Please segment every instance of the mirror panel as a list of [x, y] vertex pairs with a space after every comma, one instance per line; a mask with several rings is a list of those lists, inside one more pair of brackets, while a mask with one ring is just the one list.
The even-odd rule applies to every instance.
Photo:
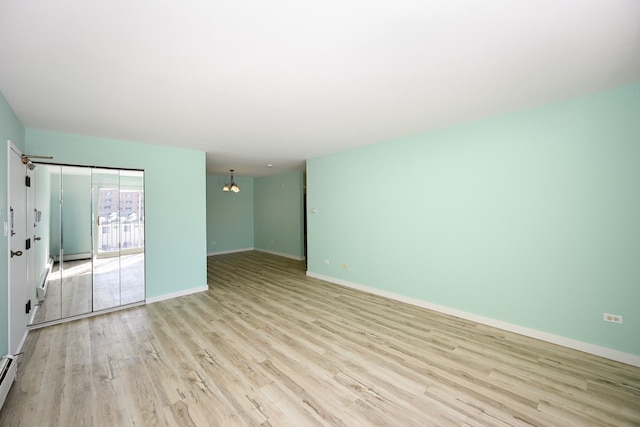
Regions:
[[61, 182], [61, 166], [55, 165], [38, 165], [35, 170], [35, 176], [36, 208], [40, 221], [36, 221], [36, 233], [41, 239], [35, 246], [37, 251], [36, 260], [36, 269], [38, 269], [39, 285], [36, 289], [37, 297], [37, 308], [33, 320], [34, 324], [52, 321], [60, 319], [62, 315], [61, 296], [60, 242]]
[[94, 293], [93, 298], [94, 310], [99, 310], [121, 306], [120, 261], [120, 179], [118, 170], [102, 169], [94, 169], [92, 173], [94, 208], [94, 260], [93, 279]]
[[33, 265], [37, 299], [36, 309], [31, 324], [43, 323], [145, 301], [144, 184], [144, 171], [139, 171], [46, 164], [37, 164], [34, 176], [35, 183], [34, 239], [37, 243]]
[[142, 171], [120, 171], [120, 194], [121, 250], [120, 256], [121, 264], [121, 304], [128, 304], [143, 301], [145, 297], [145, 241], [144, 222], [145, 218], [144, 207], [144, 177]]
[[92, 257], [91, 221], [92, 217], [91, 182], [91, 172], [89, 168], [70, 166], [62, 166], [61, 236], [62, 270], [61, 279], [62, 297], [62, 317], [69, 317], [92, 312], [92, 270], [93, 266]]

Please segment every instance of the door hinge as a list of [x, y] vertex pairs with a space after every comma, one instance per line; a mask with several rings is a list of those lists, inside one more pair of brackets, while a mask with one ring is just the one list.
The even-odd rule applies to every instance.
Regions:
[[30, 176], [25, 176], [25, 183], [26, 187], [31, 187], [31, 180]]
[[31, 300], [29, 299], [25, 306], [26, 315], [27, 314], [29, 314], [31, 310]]
[[31, 240], [29, 237], [27, 240], [26, 238], [25, 245], [25, 250], [26, 250], [30, 249], [31, 245]]

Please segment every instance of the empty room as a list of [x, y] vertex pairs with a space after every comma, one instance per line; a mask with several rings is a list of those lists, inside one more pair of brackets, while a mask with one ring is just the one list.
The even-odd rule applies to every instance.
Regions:
[[0, 215], [0, 426], [640, 426], [640, 3], [634, 0], [486, 1], [301, 1], [63, 2], [1, 0], [0, 9]]

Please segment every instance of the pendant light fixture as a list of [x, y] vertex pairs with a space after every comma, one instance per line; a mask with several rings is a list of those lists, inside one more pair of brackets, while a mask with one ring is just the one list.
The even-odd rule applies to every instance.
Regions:
[[222, 192], [227, 192], [232, 191], [230, 192], [238, 193], [240, 190], [239, 186], [235, 183], [233, 175], [234, 170], [232, 168], [230, 171], [230, 183], [226, 183], [223, 187]]

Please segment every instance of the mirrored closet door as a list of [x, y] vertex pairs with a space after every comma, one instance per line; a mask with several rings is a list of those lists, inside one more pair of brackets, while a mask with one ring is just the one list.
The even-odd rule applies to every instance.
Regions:
[[41, 324], [141, 302], [145, 300], [144, 235], [144, 171], [47, 164], [37, 164], [32, 185], [35, 192], [34, 225], [35, 258], [34, 267], [37, 300], [36, 309], [30, 324]]

